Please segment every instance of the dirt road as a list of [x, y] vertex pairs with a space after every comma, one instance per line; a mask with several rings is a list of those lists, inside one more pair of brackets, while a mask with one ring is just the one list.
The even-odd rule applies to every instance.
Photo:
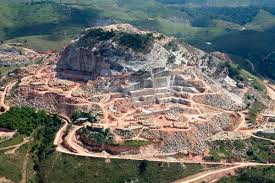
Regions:
[[83, 127], [81, 126], [72, 126], [70, 131], [66, 138], [67, 143], [74, 149], [78, 152], [83, 152], [83, 149], [77, 144], [75, 136], [76, 136], [76, 131], [80, 129], [81, 128]]
[[245, 167], [252, 166], [256, 166], [252, 164], [240, 164], [242, 165], [232, 166], [234, 167], [223, 168], [211, 171], [202, 172], [189, 177], [184, 178], [180, 180], [179, 180], [172, 183], [191, 183], [207, 181], [208, 183], [209, 179], [218, 179], [224, 176], [224, 174], [225, 174], [233, 170], [234, 170]]
[[13, 81], [8, 84], [7, 85], [2, 93], [1, 97], [0, 104], [5, 110], [4, 112], [9, 110], [10, 107], [6, 105], [5, 104], [5, 98], [8, 91], [9, 90], [18, 82], [15, 81]]
[[26, 183], [27, 181], [27, 167], [30, 153], [28, 152], [27, 152], [24, 158], [23, 164], [21, 172], [22, 172], [22, 177], [20, 183]]
[[[63, 153], [70, 154], [77, 156], [91, 157], [102, 158], [118, 159], [133, 160], [144, 160], [144, 156], [127, 155], [115, 156], [117, 155], [112, 155], [105, 153], [100, 153], [90, 152], [83, 147], [78, 144], [75, 138], [75, 131], [81, 127], [74, 127], [68, 135], [67, 139], [67, 143], [78, 151], [77, 153], [73, 153], [68, 150], [64, 149], [63, 147], [59, 146], [56, 150]], [[275, 164], [254, 163], [252, 162], [236, 162], [232, 163], [220, 162], [211, 162], [199, 161], [189, 160], [170, 158], [149, 157], [146, 157], [146, 160], [150, 161], [163, 162], [167, 162], [174, 163], [172, 162], [187, 163], [192, 164], [192, 163], [196, 164], [213, 165], [217, 165], [236, 166], [241, 165], [270, 166], [275, 166]]]
[[262, 137], [257, 136], [255, 135], [251, 135], [252, 137], [263, 140], [269, 141], [273, 143], [275, 143], [275, 140], [270, 139]]
[[64, 124], [59, 130], [56, 134], [53, 144], [55, 145], [59, 145], [62, 141], [62, 136], [67, 128], [68, 126], [68, 121], [63, 119], [62, 122], [63, 120]]
[[270, 83], [268, 80], [264, 80], [264, 83], [266, 87], [268, 94], [271, 99], [275, 100], [275, 85]]
[[241, 117], [241, 121], [236, 129], [233, 130], [235, 131], [239, 131], [245, 124], [246, 123], [244, 114], [243, 113], [239, 113], [239, 114]]
[[27, 137], [28, 138], [24, 138], [23, 142], [22, 142], [19, 144], [14, 145], [6, 147], [0, 148], [0, 150], [6, 150], [11, 149], [13, 150], [6, 151], [5, 154], [14, 154], [16, 151], [17, 150], [23, 145], [31, 141], [31, 139]]

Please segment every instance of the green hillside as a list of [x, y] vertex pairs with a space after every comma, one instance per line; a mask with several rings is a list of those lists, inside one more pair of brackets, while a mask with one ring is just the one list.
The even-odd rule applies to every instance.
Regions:
[[195, 5], [217, 7], [234, 7], [247, 6], [245, 7], [252, 6], [270, 6], [275, 7], [274, 0], [229, 0], [231, 1], [227, 0], [157, 0], [160, 2], [166, 4], [180, 4], [191, 5]]
[[58, 153], [52, 153], [43, 163], [41, 167], [42, 169], [41, 177], [44, 182], [65, 183], [75, 183], [76, 181], [79, 183], [85, 183], [89, 182], [98, 183], [118, 183], [135, 182], [137, 181], [143, 183], [164, 183], [171, 182], [176, 180], [202, 171], [202, 166], [198, 164], [189, 164], [183, 165], [179, 163], [163, 163], [159, 162], [139, 161], [113, 159], [107, 162], [103, 159], [94, 158], [86, 157], [80, 157]]
[[225, 177], [220, 180], [219, 183], [234, 183], [249, 182], [253, 183], [260, 182], [270, 183], [275, 182], [275, 177], [274, 173], [275, 169], [274, 167], [261, 167], [259, 168], [253, 168], [243, 169], [239, 170], [239, 175], [237, 176]]
[[271, 78], [275, 79], [275, 60], [272, 53], [274, 52], [275, 48], [275, 44], [274, 40], [275, 36], [275, 32], [267, 32], [245, 31], [240, 32], [234, 32], [223, 35], [214, 39], [212, 45], [218, 47], [221, 51], [242, 57], [242, 58], [246, 58], [253, 62], [255, 69], [254, 73], [257, 73], [263, 76], [267, 76]]
[[275, 27], [275, 16], [272, 14], [266, 11], [262, 10], [260, 10], [257, 14], [253, 19], [253, 20], [246, 25], [247, 28], [253, 30], [259, 31], [263, 31], [271, 29], [274, 27]]

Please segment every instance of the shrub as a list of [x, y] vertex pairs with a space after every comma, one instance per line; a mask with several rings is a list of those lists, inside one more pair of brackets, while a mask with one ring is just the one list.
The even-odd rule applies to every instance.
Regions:
[[147, 165], [148, 167], [147, 163], [148, 165], [147, 161], [144, 160], [140, 162], [139, 169], [139, 173], [142, 174], [147, 170]]
[[82, 36], [78, 42], [78, 46], [90, 48], [93, 48], [94, 44], [99, 41], [105, 41], [110, 39], [114, 37], [117, 34], [113, 31], [104, 31], [103, 29], [99, 28], [95, 29], [88, 30], [88, 31], [83, 37]]
[[47, 112], [41, 111], [36, 111], [35, 109], [28, 107], [13, 107], [7, 112], [0, 116], [0, 127], [3, 128], [7, 128], [13, 130], [18, 130], [19, 133], [23, 134], [30, 135], [34, 129], [35, 129], [40, 125], [48, 122], [50, 116], [45, 113]]
[[89, 30], [89, 32], [82, 38], [87, 39], [95, 39], [101, 41], [109, 40], [109, 39], [113, 38], [116, 34], [113, 30], [109, 31], [105, 31], [101, 28], [96, 28], [98, 29], [93, 29]]
[[178, 43], [174, 40], [164, 45], [164, 47], [165, 49], [174, 51], [174, 52], [179, 50]]
[[127, 140], [122, 144], [120, 145], [127, 146], [142, 146], [150, 144], [150, 142], [149, 141], [139, 140]]
[[176, 56], [173, 54], [169, 56], [167, 60], [168, 63], [171, 64], [175, 63], [176, 59]]
[[90, 140], [95, 146], [101, 146], [105, 144], [115, 145], [114, 144], [113, 134], [112, 134], [109, 129], [96, 129], [92, 127], [87, 127], [85, 128], [80, 129], [77, 133], [81, 135], [79, 136], [84, 136]]
[[252, 105], [249, 108], [249, 121], [254, 124], [256, 123], [256, 119], [258, 114], [265, 108], [264, 104], [262, 104], [262, 103], [258, 101], [254, 101]]
[[137, 51], [141, 51], [141, 52], [145, 51], [149, 51], [150, 47], [151, 48], [154, 38], [152, 34], [151, 33], [147, 34], [143, 34], [127, 33], [121, 33], [118, 40], [121, 45], [126, 46], [133, 49], [133, 50]]
[[249, 100], [254, 99], [254, 96], [248, 93], [245, 93], [245, 98]]

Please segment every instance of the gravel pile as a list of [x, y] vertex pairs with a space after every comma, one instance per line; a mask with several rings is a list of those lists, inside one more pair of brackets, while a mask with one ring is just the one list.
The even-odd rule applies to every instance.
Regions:
[[239, 132], [227, 131], [224, 131], [220, 132], [214, 135], [209, 138], [208, 137], [208, 141], [221, 141], [222, 139], [222, 141], [226, 140], [224, 141], [231, 140], [241, 140], [249, 138], [249, 136], [241, 133]]
[[225, 96], [217, 94], [204, 94], [206, 95], [202, 95], [196, 96], [193, 98], [195, 102], [206, 104], [211, 106], [226, 110], [237, 110], [243, 108], [243, 106], [239, 104], [232, 100], [231, 99], [229, 96]]

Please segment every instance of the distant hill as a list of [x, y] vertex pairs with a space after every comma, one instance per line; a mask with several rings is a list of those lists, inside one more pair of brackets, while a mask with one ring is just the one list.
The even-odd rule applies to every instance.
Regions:
[[272, 14], [266, 11], [262, 10], [261, 9], [251, 22], [246, 25], [246, 28], [258, 31], [262, 31], [272, 29], [274, 26], [275, 28], [275, 16]]
[[262, 7], [264, 6], [275, 7], [275, 0], [156, 0], [158, 1], [165, 4], [181, 4], [197, 6], [201, 6], [218, 7], [235, 7], [254, 6], [258, 6]]

